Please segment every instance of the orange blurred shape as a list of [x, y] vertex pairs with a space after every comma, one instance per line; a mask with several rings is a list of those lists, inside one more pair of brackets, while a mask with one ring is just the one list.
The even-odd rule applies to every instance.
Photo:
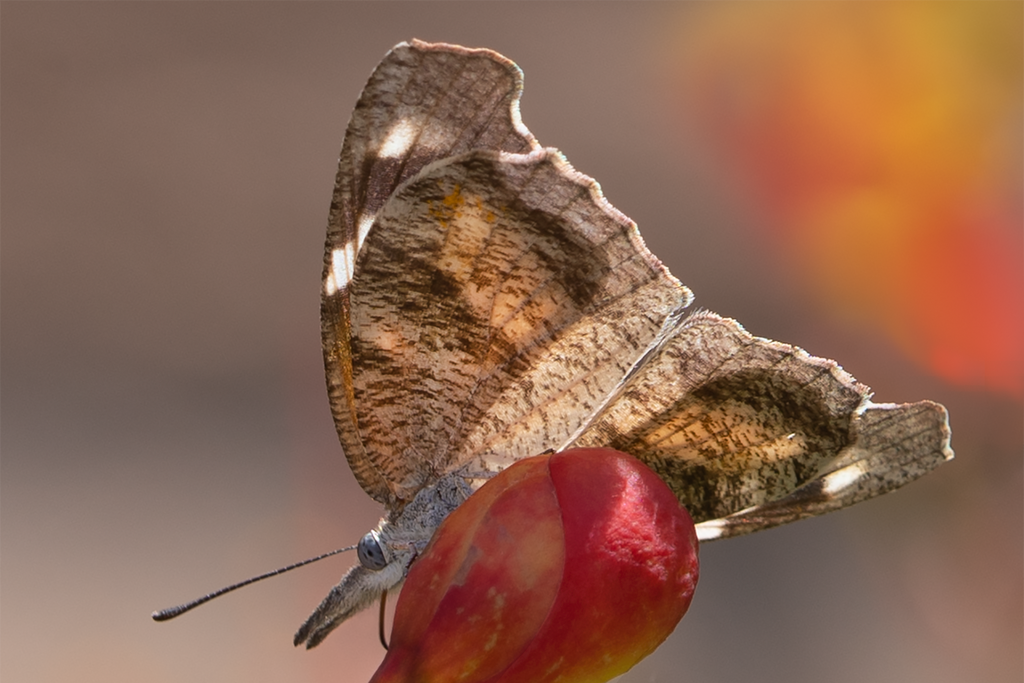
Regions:
[[686, 17], [674, 62], [685, 114], [735, 170], [740, 191], [750, 192], [765, 213], [775, 243], [832, 313], [882, 329], [902, 350], [948, 381], [1021, 396], [1024, 389], [1024, 227], [1021, 202], [1022, 117], [1024, 113], [1024, 2], [774, 3], [708, 3]]

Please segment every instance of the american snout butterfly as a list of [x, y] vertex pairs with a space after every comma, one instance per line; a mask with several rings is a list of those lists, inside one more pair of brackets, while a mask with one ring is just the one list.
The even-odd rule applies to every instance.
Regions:
[[[738, 322], [703, 311], [686, 313], [693, 296], [645, 246], [635, 224], [608, 203], [594, 180], [574, 170], [558, 150], [541, 147], [519, 118], [522, 73], [513, 62], [490, 50], [414, 41], [392, 49], [369, 78], [347, 127], [328, 224], [322, 285], [321, 327], [328, 392], [339, 439], [354, 475], [366, 493], [386, 507], [386, 516], [358, 544], [359, 563], [348, 571], [297, 632], [294, 643], [314, 647], [341, 623], [399, 584], [440, 523], [487, 479], [519, 459], [575, 447], [608, 447], [629, 453], [644, 462], [665, 481], [694, 518], [700, 540], [727, 538], [835, 510], [900, 487], [953, 457], [946, 410], [937, 403], [875, 404], [869, 390], [834, 363], [785, 344], [752, 336]], [[313, 558], [153, 615], [156, 620], [169, 619], [230, 590], [321, 558]]]
[[608, 203], [594, 180], [574, 170], [557, 150], [542, 147], [519, 119], [522, 73], [514, 63], [493, 51], [416, 41], [396, 46], [373, 72], [352, 115], [343, 144], [327, 232], [321, 308], [322, 338], [330, 402], [340, 440], [352, 471], [366, 492], [386, 507], [386, 517], [359, 544], [359, 559], [295, 635], [295, 644], [317, 645], [334, 628], [399, 583], [440, 522], [489, 476], [523, 457], [580, 446], [607, 446], [633, 454], [663, 477], [695, 520], [701, 540], [732, 537], [834, 510], [900, 487], [953, 457], [946, 411], [937, 403], [875, 404], [869, 390], [834, 363], [785, 344], [752, 336], [737, 322], [706, 312], [685, 313], [692, 296], [646, 248], [634, 223]]

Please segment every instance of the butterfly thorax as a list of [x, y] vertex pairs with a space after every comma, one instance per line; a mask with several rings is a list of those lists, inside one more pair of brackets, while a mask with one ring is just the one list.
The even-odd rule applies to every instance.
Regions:
[[374, 537], [383, 552], [385, 563], [389, 564], [405, 559], [404, 570], [408, 571], [408, 565], [425, 547], [442, 521], [472, 494], [472, 489], [461, 472], [456, 471], [443, 475], [433, 483], [421, 489], [412, 500], [396, 513], [390, 513], [381, 520], [376, 529], [366, 535]]

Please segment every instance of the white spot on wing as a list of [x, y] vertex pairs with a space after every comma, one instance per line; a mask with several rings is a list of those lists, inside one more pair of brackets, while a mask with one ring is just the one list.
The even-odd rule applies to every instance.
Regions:
[[402, 119], [393, 126], [386, 136], [378, 154], [379, 158], [400, 158], [409, 150], [416, 138], [419, 129], [407, 120]]
[[348, 242], [341, 248], [334, 249], [331, 254], [331, 268], [324, 286], [326, 295], [330, 296], [345, 288], [350, 284], [354, 271], [354, 260], [355, 252], [352, 242]]
[[867, 465], [862, 461], [840, 469], [823, 477], [822, 484], [823, 493], [834, 495], [854, 484], [860, 480], [867, 472]]
[[356, 254], [358, 252], [365, 240], [366, 236], [371, 228], [375, 219], [375, 214], [367, 214], [362, 216], [361, 216], [358, 222], [357, 243]]
[[721, 518], [716, 520], [711, 520], [700, 523], [695, 526], [697, 537], [700, 542], [714, 540], [722, 536], [727, 525], [726, 521]]

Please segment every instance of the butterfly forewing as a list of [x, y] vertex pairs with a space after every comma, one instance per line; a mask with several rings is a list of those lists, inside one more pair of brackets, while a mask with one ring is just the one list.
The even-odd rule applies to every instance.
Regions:
[[498, 470], [516, 460], [561, 446], [605, 400], [660, 332], [667, 316], [689, 302], [690, 295], [644, 247], [634, 225], [605, 202], [592, 180], [575, 172], [555, 151], [541, 150], [527, 156], [478, 152], [431, 166], [400, 188], [385, 206], [366, 241], [350, 291], [352, 306], [352, 352], [357, 420], [373, 466], [385, 475], [396, 498], [403, 501], [443, 473], [464, 465], [471, 474]]
[[342, 151], [327, 231], [321, 311], [322, 336], [329, 395], [339, 437], [354, 474], [364, 489], [377, 500], [391, 504], [396, 502], [386, 477], [375, 467], [362, 440], [355, 408], [353, 368], [349, 342], [350, 327], [348, 291], [360, 248], [377, 215], [397, 187], [432, 162], [476, 149], [528, 152], [538, 144], [520, 122], [517, 102], [522, 88], [522, 74], [513, 63], [492, 51], [416, 42], [395, 47], [372, 74], [350, 119]]
[[515, 64], [490, 50], [474, 50], [448, 45], [434, 45], [415, 41], [394, 47], [375, 70], [362, 93], [349, 122], [340, 160], [328, 229], [328, 248], [341, 247], [354, 241], [359, 247], [375, 216], [399, 184], [436, 160], [452, 157], [476, 149], [527, 153], [539, 145], [519, 119], [518, 102], [522, 87], [522, 73]]

